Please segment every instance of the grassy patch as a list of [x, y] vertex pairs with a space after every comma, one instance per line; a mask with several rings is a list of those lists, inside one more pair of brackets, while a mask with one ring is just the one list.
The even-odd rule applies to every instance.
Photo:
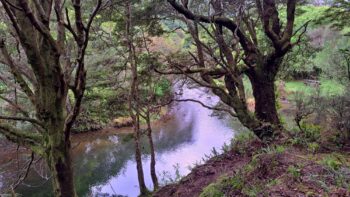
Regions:
[[309, 86], [307, 86], [301, 81], [290, 81], [285, 83], [285, 89], [287, 92], [288, 93], [302, 92], [303, 93], [306, 95], [311, 95], [314, 90], [315, 92], [315, 89]]
[[324, 96], [339, 96], [345, 93], [345, 88], [344, 86], [340, 84], [335, 81], [329, 80], [323, 80], [325, 81], [321, 81], [320, 89], [321, 91], [321, 95]]
[[[321, 80], [319, 88], [321, 96], [326, 97], [335, 96], [339, 96], [345, 93], [345, 87], [342, 85], [334, 81], [330, 80]], [[303, 95], [310, 96], [316, 93], [319, 90], [315, 87], [314, 87], [307, 85], [302, 81], [289, 81], [285, 83], [285, 88], [286, 92], [292, 95], [297, 92], [299, 92], [303, 94]]]
[[200, 195], [200, 197], [220, 197], [224, 196], [223, 192], [221, 191], [222, 187], [221, 189], [222, 186], [220, 182], [216, 182], [218, 183], [212, 183], [203, 189], [203, 191]]

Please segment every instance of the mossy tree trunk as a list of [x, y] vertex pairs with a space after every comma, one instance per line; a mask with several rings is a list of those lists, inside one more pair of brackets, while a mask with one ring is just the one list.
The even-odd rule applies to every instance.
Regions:
[[[82, 13], [80, 0], [71, 0], [74, 5], [75, 28], [72, 27], [70, 23], [66, 23], [62, 11], [64, 8], [64, 2], [60, 0], [50, 1], [42, 1], [40, 5], [37, 1], [19, 0], [12, 1], [11, 5], [7, 0], [1, 0], [2, 5], [9, 19], [8, 24], [14, 28], [14, 33], [19, 41], [28, 61], [27, 68], [34, 77], [31, 81], [24, 75], [16, 61], [6, 49], [5, 40], [0, 41], [0, 47], [5, 63], [9, 68], [14, 77], [31, 104], [35, 111], [35, 115], [31, 117], [30, 113], [22, 109], [21, 110], [23, 116], [9, 117], [0, 115], [0, 119], [6, 120], [6, 122], [0, 122], [0, 132], [6, 136], [9, 140], [29, 148], [35, 153], [44, 158], [52, 174], [53, 192], [54, 196], [59, 197], [76, 197], [76, 192], [74, 186], [74, 180], [70, 149], [71, 145], [70, 138], [70, 132], [73, 124], [79, 113], [85, 87], [86, 74], [84, 62], [85, 52], [89, 38], [89, 32], [92, 22], [98, 11], [101, 5], [101, 0], [98, 0], [98, 3], [91, 16], [87, 20], [87, 24], [83, 25]], [[65, 43], [69, 40], [66, 40], [65, 27], [72, 34], [75, 40], [77, 53], [76, 58], [73, 62], [62, 57], [69, 53]], [[7, 123], [10, 121], [23, 121], [31, 123], [34, 129], [30, 131], [24, 131], [15, 127]], [[52, 10], [53, 6], [55, 10], [57, 30], [54, 37], [50, 29]], [[66, 106], [69, 88], [73, 92], [75, 101], [72, 109], [68, 110]], [[70, 75], [75, 72], [75, 76]]]
[[271, 63], [265, 63], [257, 68], [252, 68], [251, 70], [247, 71], [247, 75], [252, 85], [253, 95], [255, 99], [255, 113], [257, 118], [262, 121], [276, 126], [276, 128], [280, 126], [280, 122], [277, 110], [277, 105], [275, 85], [275, 80], [281, 60], [279, 57]]
[[72, 197], [76, 196], [76, 191], [75, 191], [72, 165], [70, 147], [70, 142], [65, 142], [67, 141], [53, 139], [57, 143], [53, 142], [51, 148], [46, 157], [48, 162], [49, 167], [53, 176], [52, 179], [53, 186], [54, 196], [72, 196]]

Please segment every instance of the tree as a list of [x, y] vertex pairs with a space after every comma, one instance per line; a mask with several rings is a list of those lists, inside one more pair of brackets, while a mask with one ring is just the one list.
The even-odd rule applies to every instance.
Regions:
[[[20, 45], [18, 53], [24, 53], [27, 61], [23, 69], [13, 55], [9, 53], [4, 38], [0, 43], [2, 62], [7, 65], [23, 93], [29, 101], [35, 112], [33, 115], [23, 109], [22, 116], [11, 116], [1, 115], [0, 132], [9, 140], [29, 148], [35, 153], [45, 159], [52, 174], [53, 191], [55, 196], [69, 197], [76, 196], [73, 180], [70, 149], [71, 145], [70, 140], [71, 129], [79, 113], [80, 108], [85, 88], [86, 74], [84, 59], [89, 40], [90, 29], [94, 18], [101, 7], [102, 1], [98, 0], [95, 8], [86, 21], [82, 9], [80, 0], [72, 0], [70, 4], [60, 0], [51, 1], [21, 0], [15, 0], [11, 1], [1, 0], [2, 10], [6, 13], [8, 25], [13, 32]], [[24, 130], [11, 125], [12, 121], [30, 122], [31, 126]], [[74, 50], [71, 51], [70, 40], [66, 30], [70, 33], [70, 37], [75, 41]], [[70, 6], [73, 6], [75, 24], [71, 23]], [[70, 91], [74, 100], [73, 105], [68, 105]], [[72, 52], [76, 54], [73, 58], [69, 58]]]
[[[319, 19], [320, 24], [321, 23], [325, 23], [323, 22], [331, 23], [333, 27], [340, 30], [344, 30], [345, 28], [350, 26], [349, 18], [350, 16], [350, 2], [347, 0], [334, 0], [331, 4], [331, 6], [325, 11], [324, 16]], [[350, 33], [346, 32], [347, 35], [350, 35]]]
[[127, 1], [125, 6], [126, 12], [125, 10], [126, 22], [125, 21], [126, 28], [125, 35], [128, 48], [128, 57], [129, 61], [128, 62], [130, 66], [131, 72], [131, 80], [129, 100], [129, 107], [130, 115], [133, 121], [134, 134], [135, 150], [135, 159], [136, 161], [138, 178], [140, 190], [140, 195], [147, 195], [149, 192], [147, 188], [145, 183], [143, 170], [142, 165], [142, 160], [141, 156], [142, 156], [140, 145], [141, 132], [140, 129], [140, 109], [139, 96], [140, 98], [139, 92], [138, 69], [138, 60], [134, 43], [134, 27], [132, 21], [132, 7], [131, 2]]
[[[254, 131], [258, 137], [263, 138], [273, 135], [275, 131], [282, 127], [279, 120], [276, 107], [276, 100], [274, 83], [278, 72], [280, 68], [283, 57], [289, 52], [291, 48], [299, 43], [301, 36], [306, 31], [307, 23], [294, 32], [294, 26], [295, 12], [297, 1], [293, 0], [289, 0], [284, 6], [286, 10], [286, 16], [284, 24], [282, 17], [280, 19], [278, 6], [275, 1], [270, 0], [244, 1], [239, 1], [232, 5], [227, 1], [216, 0], [209, 3], [205, 10], [210, 15], [202, 15], [203, 11], [191, 11], [191, 5], [201, 8], [202, 7], [186, 1], [179, 2], [175, 0], [168, 0], [171, 6], [188, 20], [193, 21], [195, 30], [200, 25], [209, 34], [214, 31], [213, 39], [218, 46], [220, 54], [219, 62], [214, 58], [214, 65], [220, 64], [222, 68], [203, 65], [206, 60], [205, 56], [216, 53], [205, 51], [199, 48], [206, 48], [200, 40], [200, 36], [193, 35], [197, 49], [197, 57], [195, 58], [199, 69], [187, 69], [180, 71], [187, 74], [196, 73], [200, 73], [205, 82], [203, 85], [211, 88], [215, 94], [219, 96], [223, 102], [234, 109], [239, 120], [246, 126]], [[244, 87], [241, 78], [242, 74], [247, 75], [253, 87], [253, 93], [255, 100], [255, 116], [250, 115], [247, 110], [245, 98], [243, 93]], [[225, 87], [221, 90], [216, 86], [213, 80], [223, 76], [225, 79]], [[295, 42], [292, 41], [292, 36], [299, 35]], [[263, 33], [263, 38], [258, 37], [260, 33]], [[206, 27], [203, 23], [209, 24]]]

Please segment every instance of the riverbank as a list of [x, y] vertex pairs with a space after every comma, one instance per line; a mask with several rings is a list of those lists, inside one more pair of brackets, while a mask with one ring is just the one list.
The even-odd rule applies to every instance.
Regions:
[[[122, 116], [110, 118], [106, 121], [106, 120], [102, 121], [97, 118], [98, 117], [87, 116], [87, 115], [83, 113], [79, 115], [79, 116], [72, 129], [72, 133], [73, 135], [87, 133], [104, 131], [109, 130], [115, 130], [113, 131], [120, 130], [123, 134], [123, 131], [128, 130], [124, 128], [131, 128], [133, 123], [132, 124], [132, 120], [130, 116]], [[170, 118], [171, 118], [171, 114], [169, 114], [169, 110], [167, 105], [166, 107], [161, 107], [159, 111], [157, 113], [153, 114], [151, 113], [150, 119], [152, 124], [158, 124], [158, 122], [165, 121]], [[145, 127], [147, 121], [142, 118], [141, 118], [141, 127]]]
[[[101, 137], [106, 137], [118, 134], [123, 134], [128, 135], [133, 134], [133, 131], [132, 126], [117, 127], [111, 126], [110, 125], [106, 127], [99, 130], [83, 132], [75, 133], [72, 134], [72, 142], [74, 143], [78, 143], [84, 141], [91, 141], [94, 139]], [[152, 125], [152, 129], [158, 130], [158, 128], [170, 121], [174, 119], [174, 114], [168, 114], [164, 113], [159, 119], [153, 119], [151, 123]], [[139, 128], [144, 129], [148, 126], [144, 124], [143, 123]]]
[[[323, 117], [313, 116], [306, 119], [303, 124], [303, 130], [298, 129], [295, 125], [295, 115], [298, 110], [295, 105], [294, 100], [297, 93], [289, 87], [279, 90], [280, 101], [278, 106], [282, 121], [288, 130], [286, 134], [290, 137], [283, 142], [268, 144], [264, 144], [251, 133], [242, 133], [236, 136], [231, 146], [227, 151], [220, 155], [214, 156], [204, 164], [198, 166], [192, 169], [191, 173], [181, 179], [179, 182], [164, 186], [152, 195], [156, 197], [161, 197], [165, 196], [170, 197], [198, 197], [247, 196], [342, 196], [350, 196], [350, 142], [344, 143], [340, 138], [339, 132], [331, 127], [331, 117]], [[254, 109], [254, 100], [250, 104], [252, 109]]]
[[257, 139], [241, 141], [233, 145], [231, 150], [212, 158], [204, 164], [194, 168], [190, 174], [180, 180], [178, 183], [165, 186], [158, 191], [152, 196], [159, 197], [167, 196], [172, 197], [178, 196], [185, 197], [194, 197], [198, 196], [205, 197], [238, 196], [327, 196], [350, 196], [350, 157], [349, 153], [343, 149], [332, 151], [322, 149], [313, 152], [302, 147], [294, 146], [289, 143], [268, 146], [263, 144]]

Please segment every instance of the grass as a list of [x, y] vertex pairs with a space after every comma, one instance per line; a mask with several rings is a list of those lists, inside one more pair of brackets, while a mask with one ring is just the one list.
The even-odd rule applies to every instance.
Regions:
[[[341, 84], [340, 84], [333, 80], [321, 80], [320, 83], [321, 83], [319, 87], [321, 96], [326, 97], [339, 96], [345, 93], [345, 87]], [[291, 96], [296, 92], [300, 92], [307, 96], [309, 96], [313, 95], [317, 92], [317, 88], [307, 85], [305, 85], [303, 81], [286, 81], [285, 84], [285, 91]], [[245, 78], [244, 76], [243, 81], [247, 97], [252, 97], [252, 88], [249, 80], [246, 76]], [[279, 81], [276, 81], [276, 87], [278, 87]]]
[[345, 93], [345, 87], [342, 85], [334, 81], [330, 80], [324, 80], [326, 81], [321, 81], [321, 87], [320, 85], [321, 91], [321, 95], [328, 96], [339, 96]]
[[306, 95], [311, 95], [312, 93], [315, 89], [309, 86], [307, 86], [301, 81], [290, 81], [285, 83], [285, 90], [288, 92], [302, 92]]
[[[319, 88], [320, 88], [320, 95], [324, 97], [339, 96], [345, 93], [345, 87], [342, 85], [332, 80], [321, 80]], [[295, 92], [301, 92], [305, 95], [310, 96], [316, 93], [317, 89], [318, 88], [306, 85], [305, 85], [303, 81], [289, 81], [285, 83], [285, 90], [290, 93]]]
[[348, 175], [349, 169], [349, 165], [347, 165], [347, 155], [336, 153], [320, 153], [312, 154], [310, 159], [306, 150], [302, 151], [289, 146], [289, 152], [281, 151], [275, 151], [280, 148], [274, 147], [265, 148], [272, 151], [263, 152], [253, 155], [251, 161], [247, 164], [235, 170], [235, 174], [230, 176], [224, 175], [216, 181], [203, 188], [200, 197], [233, 196], [266, 196], [272, 192], [277, 191], [282, 193], [295, 192], [296, 195], [315, 194], [317, 193], [323, 196], [328, 196], [336, 193], [338, 197], [343, 192], [350, 191], [350, 180]]

